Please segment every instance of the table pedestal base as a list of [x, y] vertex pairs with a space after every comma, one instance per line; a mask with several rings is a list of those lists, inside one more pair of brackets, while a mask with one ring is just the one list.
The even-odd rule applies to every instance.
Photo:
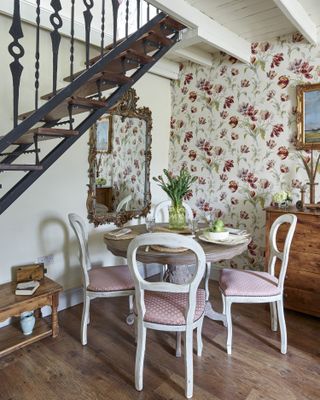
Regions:
[[220, 313], [217, 312], [213, 310], [212, 305], [210, 301], [209, 300], [206, 304], [205, 311], [205, 316], [210, 319], [216, 321], [222, 321], [224, 326], [226, 327], [227, 325], [226, 317], [224, 314]]

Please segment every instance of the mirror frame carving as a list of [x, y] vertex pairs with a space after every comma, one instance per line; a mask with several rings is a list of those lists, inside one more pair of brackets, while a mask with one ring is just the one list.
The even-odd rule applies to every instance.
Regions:
[[137, 104], [138, 98], [135, 89], [131, 88], [125, 94], [119, 102], [105, 113], [112, 116], [117, 115], [121, 116], [123, 120], [126, 118], [136, 118], [144, 120], [146, 124], [145, 170], [144, 201], [144, 207], [139, 210], [131, 210], [118, 212], [114, 211], [109, 212], [104, 215], [97, 215], [95, 211], [96, 187], [96, 157], [99, 152], [96, 148], [96, 123], [90, 128], [89, 145], [89, 152], [88, 159], [89, 165], [88, 174], [89, 180], [86, 205], [88, 214], [88, 220], [96, 226], [108, 223], [113, 223], [118, 226], [121, 226], [131, 219], [147, 215], [150, 210], [151, 206], [150, 173], [151, 153], [151, 144], [152, 138], [151, 134], [152, 126], [152, 115], [151, 110], [147, 107], [143, 107], [137, 108]]

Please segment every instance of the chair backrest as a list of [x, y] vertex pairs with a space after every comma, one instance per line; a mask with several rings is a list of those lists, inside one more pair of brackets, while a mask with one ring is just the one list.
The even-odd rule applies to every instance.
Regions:
[[[172, 204], [171, 200], [167, 200], [157, 204], [154, 209], [154, 217], [156, 222], [163, 222], [167, 220], [168, 220], [168, 209], [171, 205]], [[193, 218], [193, 212], [191, 208], [187, 203], [184, 202], [182, 203], [186, 210], [186, 216], [188, 220], [192, 220]], [[161, 219], [161, 215], [162, 213], [166, 215], [164, 215], [164, 220]]]
[[74, 213], [69, 213], [68, 217], [70, 224], [78, 240], [79, 248], [80, 251], [79, 256], [81, 266], [83, 281], [83, 285], [87, 288], [89, 284], [89, 277], [87, 271], [91, 269], [91, 264], [89, 255], [88, 244], [88, 234], [84, 220], [81, 217]]
[[[201, 246], [194, 239], [180, 235], [171, 233], [148, 233], [140, 235], [133, 239], [129, 245], [127, 253], [127, 257], [129, 268], [135, 283], [136, 302], [138, 314], [143, 319], [145, 313], [144, 294], [144, 290], [159, 292], [182, 293], [189, 293], [189, 300], [185, 318], [186, 318], [186, 324], [192, 324], [196, 305], [196, 295], [197, 289], [204, 274], [205, 268], [205, 255]], [[142, 246], [151, 246], [156, 245], [181, 248], [182, 247], [187, 248], [195, 254], [196, 264], [195, 272], [190, 282], [183, 284], [177, 284], [166, 282], [150, 282], [143, 279], [139, 271], [136, 256], [138, 248]]]
[[129, 194], [121, 200], [116, 208], [116, 212], [120, 212], [123, 208], [127, 211], [129, 210], [129, 204], [132, 199], [132, 195], [130, 194]]
[[[297, 217], [292, 214], [283, 214], [276, 219], [273, 223], [271, 227], [269, 238], [269, 247], [270, 251], [268, 267], [268, 272], [274, 276], [275, 272], [275, 265], [277, 258], [281, 260], [281, 265], [279, 277], [278, 285], [283, 291], [284, 281], [285, 277], [288, 263], [289, 253], [293, 237], [297, 222]], [[278, 250], [276, 240], [278, 231], [280, 226], [285, 223], [290, 224], [287, 234], [282, 252]]]

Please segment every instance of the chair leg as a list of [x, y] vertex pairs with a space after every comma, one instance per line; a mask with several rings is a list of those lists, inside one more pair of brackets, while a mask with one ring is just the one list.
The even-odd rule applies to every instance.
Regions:
[[225, 297], [225, 310], [227, 325], [227, 354], [231, 355], [232, 351], [232, 324], [231, 309], [232, 301], [227, 297]]
[[143, 374], [144, 358], [145, 354], [146, 338], [146, 329], [143, 324], [143, 323], [142, 319], [137, 322], [138, 330], [138, 340], [136, 352], [135, 373], [135, 386], [136, 390], [141, 391], [143, 388]]
[[186, 398], [191, 398], [193, 395], [193, 331], [191, 327], [187, 327], [185, 334], [185, 394]]
[[205, 289], [206, 303], [209, 299], [209, 282], [211, 267], [211, 263], [209, 262], [206, 263], [205, 281]]
[[133, 295], [129, 295], [129, 314], [126, 318], [126, 321], [127, 325], [133, 325], [134, 323], [134, 310], [133, 312], [134, 297]]
[[87, 327], [89, 315], [90, 305], [90, 297], [85, 294], [84, 296], [83, 309], [82, 313], [81, 330], [81, 341], [82, 345], [86, 345], [87, 343]]
[[177, 331], [176, 334], [176, 357], [181, 357], [181, 331]]
[[201, 357], [203, 348], [202, 333], [203, 317], [202, 320], [200, 324], [197, 328], [197, 356], [200, 357]]
[[[225, 317], [226, 313], [225, 298], [224, 294], [221, 291], [222, 300], [223, 308], [222, 313]], [[223, 322], [224, 327], [227, 327], [227, 321], [226, 320], [224, 321]]]
[[273, 331], [277, 331], [277, 313], [276, 302], [272, 302], [270, 303], [270, 307], [271, 325], [271, 330]]
[[287, 352], [287, 336], [286, 325], [285, 321], [283, 303], [283, 299], [276, 301], [277, 304], [278, 316], [280, 328], [281, 340], [281, 352], [282, 354], [286, 354]]

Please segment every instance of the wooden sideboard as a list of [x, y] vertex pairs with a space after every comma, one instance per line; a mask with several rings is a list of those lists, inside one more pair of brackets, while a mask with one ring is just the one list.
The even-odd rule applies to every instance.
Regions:
[[106, 206], [107, 206], [109, 211], [112, 211], [113, 206], [112, 203], [112, 187], [96, 187], [96, 201]]
[[[285, 308], [320, 317], [320, 212], [310, 211], [299, 211], [294, 207], [283, 209], [272, 207], [266, 208], [266, 269], [269, 256], [269, 234], [271, 226], [275, 219], [281, 215], [287, 213], [291, 213], [297, 215], [298, 221], [291, 247], [287, 272], [285, 279], [284, 292], [284, 300]], [[281, 250], [286, 236], [286, 229], [284, 226], [279, 229], [277, 244]], [[276, 272], [279, 273], [279, 265], [276, 265]]]

